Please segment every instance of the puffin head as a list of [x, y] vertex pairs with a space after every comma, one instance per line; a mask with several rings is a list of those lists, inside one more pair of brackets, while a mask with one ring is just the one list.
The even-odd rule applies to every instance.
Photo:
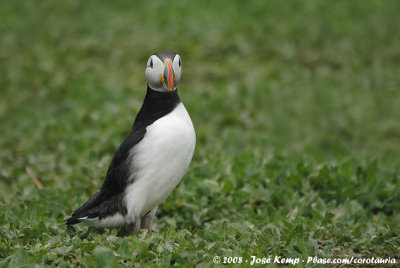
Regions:
[[149, 58], [145, 72], [145, 74], [149, 87], [154, 90], [163, 92], [174, 91], [176, 88], [181, 76], [181, 68], [182, 64], [180, 56], [176, 53], [163, 51], [154, 54]]

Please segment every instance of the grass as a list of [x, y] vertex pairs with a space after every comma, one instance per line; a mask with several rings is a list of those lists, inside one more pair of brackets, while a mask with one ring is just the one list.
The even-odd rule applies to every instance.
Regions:
[[[397, 1], [251, 1], [154, 2], [94, 1], [0, 1], [0, 266], [25, 267], [37, 265], [100, 267], [147, 264], [158, 265], [213, 266], [213, 257], [241, 256], [246, 259], [279, 255], [285, 257], [383, 257], [400, 258], [400, 193], [399, 157], [400, 153], [400, 39]], [[159, 232], [149, 237], [143, 230], [135, 237], [124, 236], [116, 230], [95, 231], [79, 224], [67, 230], [62, 221], [100, 186], [113, 153], [128, 132], [145, 94], [144, 68], [148, 57], [158, 50], [179, 51], [183, 60], [183, 74], [179, 90], [196, 128], [197, 146], [194, 158], [187, 174], [171, 195], [160, 207], [155, 220]], [[36, 174], [44, 189], [39, 189], [27, 172], [28, 167]]]

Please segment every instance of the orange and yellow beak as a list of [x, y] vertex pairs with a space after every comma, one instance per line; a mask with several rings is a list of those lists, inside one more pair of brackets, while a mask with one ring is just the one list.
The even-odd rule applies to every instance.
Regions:
[[168, 59], [165, 61], [164, 74], [160, 79], [161, 82], [164, 82], [168, 90], [169, 91], [173, 91], [175, 87], [174, 86], [174, 79], [175, 77], [174, 72], [172, 67], [172, 63], [170, 59]]

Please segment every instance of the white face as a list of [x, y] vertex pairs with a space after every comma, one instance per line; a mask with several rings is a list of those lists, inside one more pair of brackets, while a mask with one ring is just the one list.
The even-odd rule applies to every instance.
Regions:
[[150, 87], [154, 90], [165, 92], [175, 90], [179, 81], [181, 77], [182, 68], [182, 64], [180, 56], [177, 53], [173, 59], [165, 59], [164, 62], [159, 58], [155, 55], [153, 55], [149, 58], [145, 72], [146, 79]]

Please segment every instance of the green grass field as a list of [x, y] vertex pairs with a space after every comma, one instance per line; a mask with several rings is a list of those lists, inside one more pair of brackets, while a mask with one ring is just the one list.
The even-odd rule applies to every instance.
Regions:
[[[322, 258], [380, 257], [400, 259], [400, 26], [399, 1], [132, 1], [0, 1], [0, 266], [29, 267], [37, 265], [99, 267], [146, 265], [222, 266], [213, 264], [213, 257], [241, 257], [246, 260], [271, 256], [306, 259], [310, 256]], [[189, 171], [175, 190], [159, 208], [155, 221], [158, 232], [149, 237], [144, 229], [134, 238], [115, 230], [93, 230], [81, 224], [68, 228], [62, 222], [101, 185], [114, 151], [128, 133], [144, 98], [146, 87], [144, 71], [148, 57], [159, 50], [177, 51], [183, 58], [183, 73], [179, 88], [180, 96], [191, 116], [197, 133], [197, 148]], [[44, 188], [40, 190], [33, 180], [36, 174]]]

